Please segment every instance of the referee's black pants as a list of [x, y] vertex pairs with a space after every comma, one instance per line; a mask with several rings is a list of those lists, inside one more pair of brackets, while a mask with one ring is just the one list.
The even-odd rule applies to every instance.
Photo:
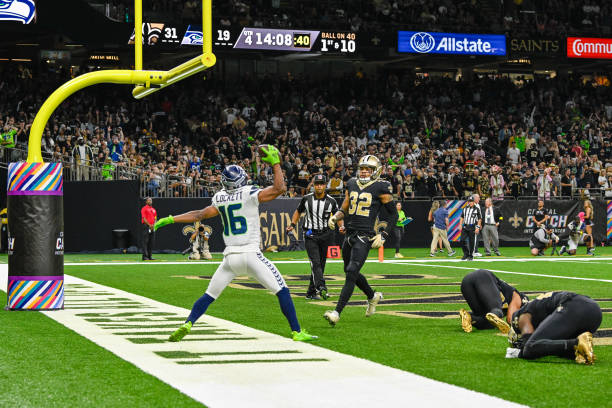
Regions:
[[150, 229], [148, 225], [142, 223], [142, 235], [143, 239], [142, 248], [142, 260], [152, 260], [152, 250], [154, 238], [154, 230]]
[[329, 229], [320, 233], [314, 233], [309, 236], [305, 236], [305, 246], [311, 265], [311, 273], [309, 287], [306, 295], [315, 295], [317, 291], [321, 291], [322, 289], [326, 289], [324, 277], [324, 272], [327, 256], [328, 247], [334, 237], [334, 232]]
[[525, 359], [533, 359], [549, 355], [575, 359], [574, 347], [578, 344], [577, 336], [586, 331], [593, 333], [599, 328], [602, 320], [602, 313], [598, 304], [591, 298], [581, 295], [576, 295], [565, 302], [552, 313], [543, 320], [526, 342], [519, 356]]
[[370, 299], [374, 296], [374, 292], [364, 275], [360, 271], [366, 260], [371, 246], [370, 238], [373, 236], [373, 232], [351, 231], [347, 231], [345, 239], [342, 248], [342, 254], [346, 278], [337, 304], [335, 310], [340, 314], [351, 298], [355, 285], [366, 294], [367, 298]]
[[463, 296], [471, 309], [472, 325], [480, 330], [493, 328], [486, 318], [486, 314], [490, 312], [496, 314], [498, 317], [503, 318], [502, 303], [499, 289], [497, 286], [493, 273], [487, 270], [480, 269], [466, 275], [463, 279], [461, 285], [461, 291]]
[[474, 244], [475, 240], [475, 230], [474, 226], [464, 226], [461, 233], [461, 241], [463, 253], [463, 258], [469, 258], [473, 257]]

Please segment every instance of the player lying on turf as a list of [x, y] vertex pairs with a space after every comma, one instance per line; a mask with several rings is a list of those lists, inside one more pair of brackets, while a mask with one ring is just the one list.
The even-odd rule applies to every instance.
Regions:
[[200, 316], [204, 314], [211, 303], [216, 299], [236, 275], [247, 274], [253, 277], [278, 297], [281, 309], [290, 324], [293, 341], [309, 341], [316, 338], [300, 328], [293, 302], [286, 284], [278, 269], [260, 252], [260, 226], [259, 203], [271, 201], [286, 191], [278, 150], [273, 146], [266, 145], [260, 147], [261, 160], [273, 166], [274, 176], [273, 185], [262, 189], [256, 186], [247, 185], [248, 176], [242, 167], [235, 165], [226, 166], [221, 176], [222, 189], [213, 196], [211, 205], [201, 210], [196, 210], [174, 217], [170, 215], [155, 223], [155, 229], [171, 223], [190, 223], [220, 215], [224, 229], [223, 236], [226, 247], [223, 260], [215, 272], [204, 295], [196, 301], [186, 322], [170, 336], [169, 341], [179, 341], [190, 332], [192, 326]]
[[593, 364], [595, 357], [593, 352], [592, 335], [598, 328], [602, 320], [602, 313], [598, 304], [591, 298], [571, 292], [561, 291], [557, 292], [549, 292], [528, 303], [515, 312], [512, 318], [512, 326], [508, 339], [512, 346], [518, 353], [512, 353], [517, 357], [527, 359], [534, 359], [550, 355], [573, 359], [580, 364]]
[[[461, 292], [473, 312], [469, 312], [464, 309], [460, 310], [461, 325], [464, 331], [469, 333], [475, 327], [481, 330], [496, 327], [505, 334], [509, 331], [510, 316], [528, 301], [528, 297], [494, 275], [491, 271], [480, 269], [470, 273], [463, 278], [461, 285]], [[507, 315], [507, 322], [502, 319]]]

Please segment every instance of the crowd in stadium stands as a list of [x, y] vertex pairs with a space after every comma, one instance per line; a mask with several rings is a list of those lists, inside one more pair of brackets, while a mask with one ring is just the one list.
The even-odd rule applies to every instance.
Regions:
[[[289, 75], [258, 78], [242, 77], [233, 81], [222, 81], [209, 72], [207, 81], [195, 76], [137, 102], [123, 86], [101, 85], [78, 92], [62, 103], [51, 117], [43, 134], [42, 147], [48, 160], [63, 161], [72, 172], [70, 178], [91, 179], [98, 168], [104, 178], [140, 178], [147, 193], [154, 196], [209, 196], [217, 189], [221, 169], [228, 163], [240, 163], [258, 185], [271, 184], [271, 169], [258, 161], [254, 147], [265, 142], [280, 146], [290, 195], [304, 194], [314, 173], [327, 173], [331, 193], [340, 194], [347, 179], [355, 174], [357, 159], [365, 153], [378, 155], [385, 164], [384, 176], [390, 180], [398, 198], [433, 197], [464, 197], [473, 192], [499, 199], [510, 196], [612, 196], [612, 111], [608, 88], [574, 78], [514, 82], [506, 78], [475, 78], [471, 81], [424, 77], [405, 70], [402, 75], [386, 74], [371, 78], [360, 72], [329, 81], [316, 81]], [[4, 149], [2, 161], [18, 160], [20, 149], [25, 149], [31, 123], [43, 100], [68, 78], [62, 74], [41, 71], [32, 75], [27, 68], [5, 65], [0, 77], [0, 124], [4, 146], [11, 147], [8, 133], [12, 128], [17, 149]]]
[[[612, 3], [593, 0], [522, 0], [497, 2], [486, 0], [394, 0], [334, 0], [326, 3], [324, 8], [317, 0], [303, 0], [294, 5], [280, 0], [247, 2], [239, 0], [232, 0], [223, 2], [213, 2], [213, 13], [219, 26], [231, 26], [322, 28], [368, 32], [377, 32], [391, 27], [416, 28], [423, 30], [439, 31], [443, 30], [481, 32], [505, 32], [515, 34], [554, 36], [577, 33], [584, 34], [595, 32], [610, 34], [612, 11]], [[183, 1], [167, 0], [148, 0], [143, 3], [145, 17], [174, 16], [173, 18], [194, 21], [201, 19], [201, 2], [194, 0]], [[133, 22], [133, 2], [121, 0], [110, 0], [109, 13], [114, 19], [123, 20], [127, 14]]]

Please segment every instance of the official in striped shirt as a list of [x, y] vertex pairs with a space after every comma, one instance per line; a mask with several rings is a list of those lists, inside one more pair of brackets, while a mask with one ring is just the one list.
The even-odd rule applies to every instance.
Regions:
[[475, 206], [474, 197], [470, 196], [468, 199], [468, 205], [463, 208], [460, 223], [460, 227], [462, 227], [461, 238], [463, 253], [462, 260], [473, 260], [473, 254], [475, 242], [475, 235], [480, 232], [482, 220], [482, 216], [479, 207]]
[[311, 273], [310, 282], [306, 297], [308, 299], [328, 299], [329, 295], [325, 284], [324, 273], [328, 248], [334, 238], [334, 232], [328, 228], [328, 218], [338, 211], [338, 205], [335, 199], [326, 194], [327, 178], [322, 174], [318, 174], [313, 177], [314, 193], [306, 194], [302, 199], [298, 207], [293, 213], [291, 225], [287, 229], [287, 233], [295, 229], [301, 215], [304, 214], [303, 226], [305, 245], [311, 264]]

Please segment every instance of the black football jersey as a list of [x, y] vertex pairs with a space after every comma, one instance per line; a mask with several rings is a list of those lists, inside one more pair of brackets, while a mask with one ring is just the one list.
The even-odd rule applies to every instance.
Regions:
[[521, 315], [525, 313], [531, 314], [531, 321], [534, 328], [537, 328], [542, 321], [564, 303], [577, 295], [573, 292], [561, 291], [555, 291], [553, 292], [548, 292], [539, 296], [535, 299], [521, 307], [512, 317], [512, 323], [514, 328], [518, 333], [518, 320]]
[[539, 222], [542, 221], [549, 212], [547, 209], [543, 208], [541, 209], [536, 209], [533, 214], [533, 218], [537, 221]]
[[507, 310], [509, 304], [512, 300], [513, 294], [516, 290], [517, 294], [518, 292], [516, 289], [504, 281], [499, 279], [497, 276], [493, 275], [496, 282], [496, 285], [500, 291], [500, 295], [502, 303], [502, 309]]
[[351, 178], [347, 183], [347, 189], [349, 200], [349, 207], [345, 219], [346, 229], [350, 231], [361, 231], [372, 232], [379, 212], [382, 205], [381, 201], [379, 197], [384, 194], [392, 194], [392, 186], [388, 181], [379, 179], [363, 185], [359, 184], [356, 178]]

